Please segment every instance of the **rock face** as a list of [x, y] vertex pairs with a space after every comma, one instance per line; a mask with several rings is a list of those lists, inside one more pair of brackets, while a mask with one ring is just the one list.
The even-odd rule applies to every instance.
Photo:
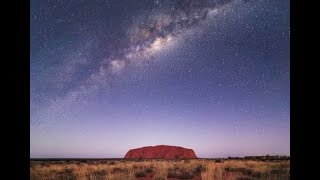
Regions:
[[132, 159], [137, 158], [143, 158], [148, 159], [146, 158], [155, 159], [180, 159], [193, 158], [197, 158], [196, 154], [195, 153], [192, 149], [182, 148], [184, 147], [173, 146], [163, 145], [160, 145], [156, 146], [151, 146], [143, 147], [135, 149], [132, 149], [128, 151], [124, 158], [128, 158]]

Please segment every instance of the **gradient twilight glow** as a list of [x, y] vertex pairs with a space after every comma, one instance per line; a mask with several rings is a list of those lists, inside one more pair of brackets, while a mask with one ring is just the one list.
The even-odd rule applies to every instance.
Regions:
[[273, 154], [290, 155], [290, 67], [290, 31], [289, 0], [280, 1], [206, 0], [98, 0], [94, 1], [64, 0], [55, 1], [41, 0], [31, 0], [31, 60], [30, 69], [31, 91], [30, 144], [31, 152], [30, 157], [84, 157], [123, 157], [128, 149], [144, 146], [163, 144], [182, 146], [194, 149], [198, 157], [218, 157]]

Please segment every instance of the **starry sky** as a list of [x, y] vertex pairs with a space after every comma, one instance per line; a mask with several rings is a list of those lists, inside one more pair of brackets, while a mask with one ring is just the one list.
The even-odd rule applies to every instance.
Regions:
[[269, 0], [87, 0], [31, 0], [30, 28], [30, 158], [122, 158], [129, 149], [146, 146], [163, 144], [181, 146], [194, 149], [198, 157], [206, 158], [255, 155], [290, 155], [290, 0], [275, 1]]

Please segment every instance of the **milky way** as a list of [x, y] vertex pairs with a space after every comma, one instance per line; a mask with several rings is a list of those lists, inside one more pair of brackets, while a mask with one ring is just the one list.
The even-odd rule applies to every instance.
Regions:
[[[209, 11], [214, 11], [226, 4], [231, 2], [230, 0], [226, 1], [202, 0], [198, 1], [188, 0], [180, 0], [171, 2], [165, 1], [161, 2], [168, 10], [162, 10], [160, 14], [156, 9], [150, 13], [158, 12], [143, 18], [143, 22], [138, 23], [138, 25], [134, 24], [133, 31], [129, 36], [128, 44], [128, 48], [121, 49], [115, 56], [116, 57], [108, 58], [102, 62], [98, 73], [92, 74], [88, 80], [88, 84], [95, 84], [106, 83], [110, 75], [114, 74], [123, 69], [129, 64], [138, 61], [150, 60], [151, 59], [164, 48], [172, 43], [177, 36], [186, 30], [198, 25], [202, 21], [206, 21]], [[89, 87], [81, 86], [79, 93], [80, 96], [91, 88], [93, 87], [89, 85]], [[79, 95], [72, 92], [73, 100]], [[160, 1], [156, 1], [156, 6]]]
[[[130, 27], [126, 46], [118, 49], [117, 52], [110, 57], [106, 57], [102, 59], [98, 68], [97, 72], [93, 73], [86, 79], [82, 81], [80, 87], [74, 86], [68, 91], [64, 90], [66, 95], [52, 98], [53, 103], [48, 106], [56, 108], [64, 106], [71, 102], [81, 101], [81, 99], [100, 87], [107, 84], [112, 75], [116, 74], [131, 63], [137, 63], [143, 61], [149, 61], [151, 60], [164, 49], [172, 44], [179, 35], [196, 26], [201, 22], [207, 19], [209, 13], [218, 12], [216, 11], [233, 2], [230, 0], [225, 1], [203, 0], [199, 1], [187, 0], [179, 0], [175, 1], [155, 1], [151, 7], [151, 12], [141, 18], [141, 22], [137, 22]], [[72, 75], [76, 73], [75, 70], [74, 65], [68, 65], [68, 60], [66, 63], [66, 68], [70, 67], [63, 75], [62, 84], [59, 86], [65, 87], [65, 84], [77, 80], [70, 77], [68, 78], [68, 74]], [[56, 111], [52, 109], [50, 109], [45, 112], [52, 111]], [[77, 65], [82, 61], [78, 59]]]
[[245, 0], [138, 0], [55, 1], [31, 0], [31, 50], [30, 79], [31, 85], [30, 114], [31, 142], [31, 157], [59, 157], [63, 156], [84, 157], [118, 157], [127, 150], [128, 146], [138, 146], [162, 144], [169, 144], [190, 147], [200, 153], [200, 157], [235, 155], [249, 155], [263, 153], [289, 154], [289, 83], [290, 77], [289, 64], [289, 40], [290, 34], [289, 1]]

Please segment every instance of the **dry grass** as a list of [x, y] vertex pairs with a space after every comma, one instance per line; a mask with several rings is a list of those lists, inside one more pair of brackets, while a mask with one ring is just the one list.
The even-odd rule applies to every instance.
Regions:
[[85, 162], [75, 161], [70, 162], [48, 161], [31, 161], [30, 170], [30, 180], [53, 180], [57, 179], [66, 180], [119, 180], [144, 179], [156, 180], [175, 179], [191, 179], [214, 180], [234, 180], [275, 179], [284, 180], [290, 179], [290, 161], [275, 161], [229, 160], [223, 160], [222, 162], [203, 159], [196, 160], [180, 160], [176, 161], [166, 160], [147, 160], [136, 162], [138, 161], [112, 161], [108, 160], [102, 161], [89, 161]]

